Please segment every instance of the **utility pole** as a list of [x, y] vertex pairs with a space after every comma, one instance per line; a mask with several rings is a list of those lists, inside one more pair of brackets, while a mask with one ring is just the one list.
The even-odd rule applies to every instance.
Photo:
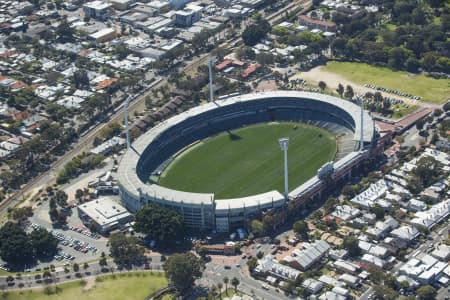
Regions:
[[285, 137], [284, 138], [280, 138], [278, 141], [281, 148], [284, 153], [284, 169], [285, 189], [284, 194], [285, 198], [286, 203], [288, 199], [288, 160], [287, 153], [289, 141], [289, 138]]

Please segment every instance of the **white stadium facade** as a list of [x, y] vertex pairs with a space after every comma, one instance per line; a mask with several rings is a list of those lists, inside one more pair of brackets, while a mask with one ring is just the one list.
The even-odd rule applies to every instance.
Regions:
[[[347, 178], [353, 169], [369, 156], [377, 141], [377, 134], [373, 120], [370, 115], [352, 102], [323, 94], [295, 91], [274, 91], [241, 95], [199, 106], [172, 117], [160, 123], [139, 137], [126, 152], [119, 165], [117, 177], [119, 184], [122, 203], [134, 213], [147, 204], [156, 203], [175, 210], [183, 215], [186, 229], [193, 232], [227, 232], [243, 226], [245, 222], [254, 218], [267, 210], [282, 210], [289, 205], [290, 209], [299, 208], [308, 201], [318, 198], [326, 187], [324, 178], [318, 174], [291, 191], [287, 200], [280, 192], [276, 191], [234, 199], [215, 199], [214, 193], [194, 193], [175, 190], [148, 183], [150, 175], [169, 159], [193, 143], [218, 133], [252, 124], [279, 121], [295, 121], [307, 123], [326, 128], [342, 128], [350, 133], [352, 148], [336, 158], [333, 164], [331, 178], [336, 181]], [[363, 147], [359, 146], [363, 140]]]

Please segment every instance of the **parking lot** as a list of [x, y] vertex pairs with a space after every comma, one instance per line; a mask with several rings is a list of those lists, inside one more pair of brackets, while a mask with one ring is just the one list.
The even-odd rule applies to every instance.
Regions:
[[51, 264], [57, 266], [61, 266], [67, 263], [81, 263], [94, 260], [100, 257], [102, 252], [109, 253], [109, 249], [107, 246], [107, 239], [96, 233], [93, 233], [83, 225], [75, 208], [68, 209], [67, 214], [67, 226], [55, 228], [53, 227], [48, 214], [48, 203], [45, 202], [35, 210], [34, 214], [30, 219], [30, 224], [27, 230], [31, 231], [40, 228], [44, 228], [54, 235], [59, 241], [57, 254], [50, 260], [42, 261], [31, 270], [40, 269]]

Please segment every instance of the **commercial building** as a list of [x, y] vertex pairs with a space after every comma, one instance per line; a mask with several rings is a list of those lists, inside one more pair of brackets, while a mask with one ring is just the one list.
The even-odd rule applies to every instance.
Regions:
[[321, 282], [312, 278], [308, 278], [303, 281], [302, 286], [304, 288], [310, 293], [312, 294], [316, 294], [322, 290], [324, 286], [325, 285]]
[[291, 267], [278, 263], [273, 255], [266, 255], [262, 260], [258, 260], [258, 264], [256, 268], [255, 267], [255, 272], [260, 275], [263, 276], [271, 275], [277, 278], [284, 280], [289, 280], [294, 281], [300, 276], [301, 272]]
[[103, 43], [111, 41], [117, 37], [117, 33], [115, 29], [111, 28], [107, 28], [100, 30], [90, 35], [89, 34], [89, 39], [97, 43]]
[[185, 27], [189, 27], [193, 25], [193, 24], [201, 19], [202, 13], [201, 15], [202, 8], [198, 6], [189, 6], [181, 10], [179, 10], [175, 12], [175, 24], [179, 26]]
[[109, 1], [115, 9], [120, 10], [126, 10], [130, 8], [135, 2], [134, 0], [109, 0]]
[[105, 20], [109, 18], [111, 14], [111, 10], [112, 4], [110, 3], [99, 0], [94, 1], [83, 4], [83, 10], [86, 16], [88, 16], [92, 18], [101, 20]]
[[303, 244], [304, 249], [301, 250], [297, 249], [292, 252], [292, 256], [286, 256], [283, 260], [287, 262], [291, 267], [304, 271], [312, 267], [316, 263], [323, 257], [327, 254], [330, 249], [330, 247], [328, 243], [322, 240], [317, 240], [313, 243], [309, 244]]
[[95, 228], [103, 234], [107, 234], [112, 230], [117, 229], [133, 221], [134, 217], [123, 207], [108, 197], [102, 197], [102, 198], [81, 204], [77, 207], [78, 213], [80, 218], [86, 226]]

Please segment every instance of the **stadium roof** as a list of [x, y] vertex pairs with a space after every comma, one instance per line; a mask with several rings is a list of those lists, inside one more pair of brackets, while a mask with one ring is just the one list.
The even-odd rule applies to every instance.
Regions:
[[[120, 186], [125, 189], [138, 200], [139, 194], [145, 194], [150, 198], [181, 203], [202, 204], [212, 204], [215, 195], [211, 193], [193, 193], [175, 190], [159, 186], [155, 184], [147, 184], [141, 181], [136, 170], [140, 156], [152, 141], [169, 128], [199, 114], [211, 111], [218, 107], [222, 107], [243, 102], [274, 98], [285, 98], [298, 99], [298, 101], [303, 101], [302, 99], [321, 101], [335, 106], [343, 110], [349, 114], [354, 121], [355, 125], [355, 132], [354, 139], [359, 141], [361, 126], [361, 117], [360, 107], [349, 101], [340, 99], [332, 96], [315, 93], [296, 91], [272, 91], [270, 92], [256, 93], [241, 95], [216, 102], [210, 103], [195, 107], [189, 110], [174, 116], [160, 123], [139, 137], [132, 145], [132, 149], [127, 151], [123, 157], [117, 172]], [[364, 131], [363, 133], [364, 141], [371, 142], [374, 135], [374, 125], [371, 116], [365, 111], [363, 118], [364, 124]], [[236, 199], [233, 199], [233, 205], [237, 205]], [[266, 198], [271, 200], [272, 196]], [[223, 202], [218, 205], [225, 205]], [[275, 190], [273, 196], [277, 193]]]
[[250, 208], [251, 207], [257, 207], [272, 203], [277, 203], [284, 204], [284, 196], [277, 191], [270, 191], [270, 192], [254, 195], [246, 197], [231, 199], [222, 199], [216, 201], [216, 211], [221, 210], [238, 209], [244, 207]]

